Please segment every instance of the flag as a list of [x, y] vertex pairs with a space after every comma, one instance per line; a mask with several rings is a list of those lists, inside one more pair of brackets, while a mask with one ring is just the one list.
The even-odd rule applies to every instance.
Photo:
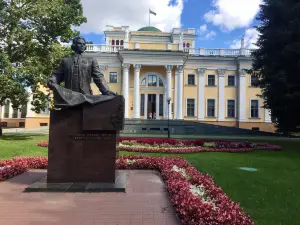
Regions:
[[149, 13], [155, 15], [156, 17], [156, 13], [149, 9]]

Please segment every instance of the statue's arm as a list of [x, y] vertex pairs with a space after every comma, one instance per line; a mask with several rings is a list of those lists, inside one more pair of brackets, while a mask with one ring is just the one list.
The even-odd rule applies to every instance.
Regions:
[[64, 79], [64, 63], [63, 59], [62, 59], [58, 68], [54, 71], [53, 71], [48, 80], [48, 85], [50, 88], [51, 84], [51, 83], [60, 84]]
[[92, 77], [94, 81], [94, 82], [97, 86], [101, 92], [101, 93], [105, 95], [105, 94], [110, 93], [109, 88], [105, 80], [105, 78], [103, 74], [100, 70], [99, 64], [98, 63], [96, 59], [93, 59], [92, 62]]

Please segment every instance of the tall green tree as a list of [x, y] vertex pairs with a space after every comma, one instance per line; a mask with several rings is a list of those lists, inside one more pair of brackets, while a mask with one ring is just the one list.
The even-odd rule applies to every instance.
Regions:
[[262, 23], [256, 28], [260, 34], [257, 44], [258, 48], [253, 54], [254, 59], [251, 72], [255, 71], [256, 75], [260, 78], [259, 85], [262, 89], [262, 96], [264, 99], [264, 107], [270, 109], [272, 117], [276, 124], [277, 128], [277, 132], [287, 134], [295, 131], [300, 124], [300, 35], [300, 0], [265, 0], [260, 7], [260, 12], [257, 19]]
[[50, 73], [58, 64], [62, 57], [70, 54], [71, 50], [60, 45], [58, 41], [67, 42], [80, 33], [73, 28], [79, 26], [86, 21], [80, 0], [0, 0], [0, 105], [3, 105], [8, 98], [12, 104], [13, 108], [18, 109], [27, 101], [27, 90], [31, 89], [33, 96], [33, 110], [38, 113], [46, 107], [49, 96], [39, 89], [41, 85], [46, 86], [46, 81]]

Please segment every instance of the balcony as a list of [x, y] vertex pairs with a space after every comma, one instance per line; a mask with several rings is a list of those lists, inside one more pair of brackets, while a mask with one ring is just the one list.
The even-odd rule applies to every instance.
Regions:
[[[197, 56], [225, 56], [230, 57], [241, 56], [245, 56], [250, 57], [252, 52], [255, 50], [253, 49], [213, 49], [197, 48], [199, 49], [193, 48], [183, 48], [183, 47], [176, 44], [171, 43], [167, 44], [147, 43], [129, 43], [131, 44], [127, 44], [127, 48], [124, 48], [124, 46], [109, 45], [101, 44], [87, 44], [87, 47], [86, 52], [95, 52], [112, 53], [116, 53], [120, 50], [128, 49], [129, 50], [148, 50], [171, 51], [180, 51], [187, 52], [190, 54], [188, 55]], [[63, 44], [64, 46], [69, 47], [72, 45], [70, 44]]]

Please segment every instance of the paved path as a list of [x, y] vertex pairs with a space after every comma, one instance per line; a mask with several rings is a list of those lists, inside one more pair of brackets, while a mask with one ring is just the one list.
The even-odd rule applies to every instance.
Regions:
[[[181, 138], [202, 139], [221, 139], [236, 140], [240, 139], [241, 140], [283, 140], [300, 141], [300, 137], [294, 138], [281, 137], [271, 136], [250, 136], [228, 135], [200, 135], [196, 134], [194, 135], [190, 134], [186, 135], [182, 134], [171, 134], [172, 139], [173, 138]], [[3, 133], [8, 134], [31, 134], [44, 135], [48, 135], [49, 133], [49, 128], [47, 127], [40, 127], [38, 128], [15, 128], [5, 129], [4, 128]], [[167, 137], [167, 133], [161, 134], [146, 134], [148, 133], [143, 134], [137, 133], [139, 134], [129, 133], [121, 133], [120, 136], [123, 137]]]
[[46, 170], [32, 170], [32, 171], [22, 174], [7, 181], [0, 182], [0, 225], [179, 225], [173, 207], [170, 205], [165, 187], [158, 173], [154, 171], [146, 170], [128, 170], [129, 176], [127, 189], [127, 193], [23, 193], [24, 188], [30, 184], [40, 179], [46, 175]]

